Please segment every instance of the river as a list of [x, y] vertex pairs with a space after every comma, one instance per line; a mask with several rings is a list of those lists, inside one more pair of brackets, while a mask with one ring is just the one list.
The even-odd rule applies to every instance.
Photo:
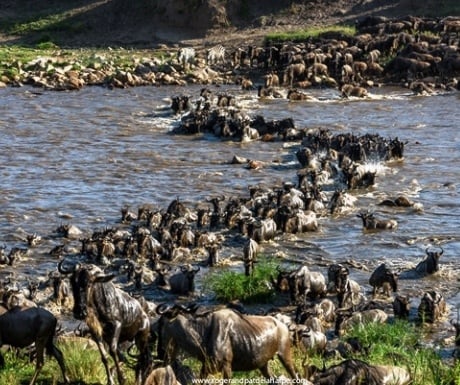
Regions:
[[[248, 186], [256, 184], [279, 185], [285, 181], [296, 182], [299, 165], [294, 154], [300, 143], [267, 142], [257, 141], [246, 143], [223, 141], [209, 135], [191, 136], [172, 135], [171, 130], [177, 122], [169, 110], [171, 96], [185, 93], [197, 98], [200, 86], [182, 87], [143, 87], [114, 90], [98, 87], [87, 87], [77, 92], [48, 92], [26, 87], [0, 90], [0, 126], [2, 150], [0, 154], [1, 185], [0, 204], [0, 242], [8, 250], [14, 246], [25, 247], [25, 235], [36, 233], [45, 238], [41, 248], [35, 249], [14, 267], [0, 266], [0, 277], [4, 278], [14, 270], [18, 278], [43, 277], [56, 266], [56, 259], [43, 252], [63, 241], [51, 235], [61, 223], [72, 223], [87, 233], [119, 223], [121, 206], [129, 205], [133, 211], [145, 203], [165, 208], [176, 196], [188, 205], [219, 194], [248, 196]], [[414, 266], [425, 256], [425, 248], [442, 246], [441, 272], [435, 276], [417, 280], [400, 280], [400, 290], [419, 298], [425, 289], [436, 288], [442, 291], [451, 306], [450, 318], [455, 317], [460, 301], [458, 257], [460, 253], [460, 202], [458, 188], [460, 177], [460, 93], [455, 92], [426, 97], [416, 96], [404, 89], [384, 88], [371, 90], [371, 98], [364, 100], [341, 100], [335, 90], [311, 90], [318, 100], [311, 102], [291, 102], [279, 99], [259, 101], [255, 91], [243, 92], [236, 86], [211, 87], [215, 92], [228, 91], [237, 94], [237, 103], [251, 115], [260, 114], [268, 120], [292, 117], [297, 127], [327, 127], [334, 133], [377, 133], [384, 137], [396, 137], [406, 142], [404, 161], [378, 165], [377, 185], [366, 191], [357, 193], [357, 211], [336, 218], [320, 217], [321, 231], [294, 237], [285, 237], [264, 247], [267, 254], [283, 251], [293, 261], [313, 261], [319, 257], [324, 262], [353, 260], [367, 266], [368, 270], [353, 270], [352, 275], [369, 290], [367, 279], [371, 271], [383, 261], [399, 272]], [[369, 208], [381, 217], [397, 219], [398, 230], [364, 234], [357, 212]], [[377, 206], [380, 199], [402, 193], [424, 206], [423, 211]], [[234, 155], [262, 161], [265, 166], [258, 170], [250, 170], [239, 164], [229, 164]], [[325, 263], [317, 267], [325, 272]], [[223, 250], [224, 257], [233, 255]]]

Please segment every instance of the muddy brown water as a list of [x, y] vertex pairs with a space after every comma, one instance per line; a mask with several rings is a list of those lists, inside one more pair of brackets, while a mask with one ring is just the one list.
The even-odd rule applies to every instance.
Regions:
[[[0, 266], [0, 279], [13, 273], [21, 283], [31, 277], [45, 282], [48, 272], [55, 269], [57, 260], [46, 252], [64, 241], [55, 235], [55, 229], [62, 223], [74, 224], [87, 234], [97, 229], [119, 225], [121, 207], [128, 204], [135, 212], [142, 203], [164, 208], [176, 197], [191, 206], [212, 196], [248, 195], [248, 186], [257, 184], [273, 187], [287, 181], [297, 182], [296, 173], [300, 166], [295, 157], [299, 143], [261, 142], [242, 143], [219, 140], [211, 135], [189, 136], [170, 135], [177, 121], [169, 111], [170, 96], [185, 93], [197, 99], [200, 87], [145, 87], [112, 91], [104, 88], [88, 87], [78, 92], [48, 92], [26, 87], [5, 89], [0, 92], [1, 131], [0, 173], [1, 177], [0, 212], [0, 242], [8, 250], [14, 246], [25, 247], [25, 235], [35, 233], [43, 237], [43, 243], [13, 267]], [[429, 289], [441, 290], [450, 305], [450, 313], [437, 337], [441, 339], [453, 336], [453, 329], [448, 327], [448, 320], [456, 317], [460, 301], [458, 258], [460, 254], [460, 202], [458, 188], [460, 173], [460, 93], [455, 92], [426, 97], [415, 96], [406, 90], [395, 88], [373, 89], [371, 98], [364, 100], [341, 100], [335, 90], [313, 90], [318, 101], [293, 103], [282, 99], [258, 101], [256, 91], [244, 93], [234, 86], [210, 87], [217, 92], [228, 91], [237, 94], [237, 104], [251, 116], [262, 114], [266, 120], [292, 117], [297, 127], [327, 127], [334, 133], [352, 132], [358, 135], [377, 133], [384, 137], [396, 137], [407, 142], [404, 161], [388, 164], [376, 163], [372, 166], [378, 171], [377, 184], [369, 190], [353, 192], [358, 199], [355, 210], [338, 217], [320, 217], [321, 231], [294, 236], [283, 236], [263, 246], [265, 256], [276, 255], [282, 264], [289, 267], [303, 262], [325, 273], [328, 263], [353, 260], [365, 269], [351, 268], [351, 274], [369, 295], [368, 275], [382, 262], [403, 273], [399, 291], [413, 296], [413, 307], [417, 306], [422, 293]], [[414, 280], [407, 272], [424, 257], [426, 247], [442, 246], [441, 272], [432, 277]], [[364, 233], [356, 212], [371, 208], [380, 217], [397, 219], [398, 230], [373, 233]], [[423, 211], [377, 206], [380, 200], [402, 193], [423, 206]], [[221, 250], [225, 263], [242, 270], [240, 246]], [[264, 162], [264, 168], [250, 171], [242, 165], [228, 164], [235, 155]], [[209, 270], [203, 267], [198, 277], [198, 296], [205, 296], [200, 283]], [[79, 241], [67, 241], [66, 246], [70, 252], [78, 250]], [[153, 296], [152, 301], [162, 300]]]

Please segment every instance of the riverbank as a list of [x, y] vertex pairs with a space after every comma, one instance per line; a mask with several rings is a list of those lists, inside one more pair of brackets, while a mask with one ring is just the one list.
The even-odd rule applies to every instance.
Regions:
[[35, 48], [4, 47], [0, 52], [0, 86], [20, 86], [25, 84], [49, 90], [75, 90], [94, 85], [117, 88], [158, 85], [217, 84], [241, 84], [244, 78], [249, 81], [248, 89], [264, 83], [266, 76], [281, 79], [268, 85], [300, 88], [321, 87], [332, 87], [341, 89], [344, 84], [365, 88], [388, 84], [395, 84], [411, 88], [417, 93], [428, 93], [435, 89], [454, 89], [458, 87], [457, 77], [460, 73], [460, 57], [458, 51], [460, 19], [448, 17], [437, 21], [430, 19], [408, 16], [401, 19], [381, 17], [367, 17], [353, 27], [324, 27], [301, 31], [275, 33], [265, 36], [263, 44], [256, 46], [222, 46], [225, 51], [221, 61], [209, 63], [206, 57], [209, 47], [197, 45], [192, 58], [185, 62], [178, 62], [178, 45], [169, 46], [164, 43], [155, 49], [64, 49], [49, 43], [44, 43]]

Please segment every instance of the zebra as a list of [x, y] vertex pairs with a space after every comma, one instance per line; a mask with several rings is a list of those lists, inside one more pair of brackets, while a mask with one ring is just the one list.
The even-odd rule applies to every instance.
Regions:
[[182, 64], [184, 70], [187, 64], [190, 65], [194, 64], [195, 58], [195, 48], [183, 47], [179, 49], [177, 53], [177, 59], [180, 64]]
[[219, 44], [207, 50], [207, 65], [211, 65], [216, 64], [220, 61], [224, 64], [225, 64], [225, 47], [220, 44]]

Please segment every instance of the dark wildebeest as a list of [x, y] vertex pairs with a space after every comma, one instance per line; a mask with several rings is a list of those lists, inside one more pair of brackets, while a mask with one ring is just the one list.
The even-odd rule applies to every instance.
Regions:
[[381, 288], [385, 296], [390, 297], [392, 293], [389, 291], [397, 292], [397, 286], [398, 274], [393, 272], [387, 267], [385, 263], [382, 263], [371, 275], [369, 279], [369, 283], [373, 288], [372, 295], [374, 296], [378, 294], [378, 289]]
[[190, 265], [184, 265], [178, 270], [171, 272], [168, 269], [156, 270], [159, 275], [159, 286], [162, 286], [163, 289], [170, 290], [172, 294], [187, 295], [193, 292], [195, 288], [194, 281], [195, 275], [200, 271], [200, 267], [195, 268]]
[[161, 316], [159, 324], [158, 357], [165, 360], [166, 365], [174, 359], [180, 349], [202, 362], [200, 378], [206, 378], [209, 374], [222, 373], [224, 379], [232, 378], [232, 371], [246, 371], [259, 369], [266, 378], [272, 378], [268, 364], [276, 354], [292, 378], [297, 378], [291, 354], [291, 346], [288, 328], [282, 322], [271, 316], [244, 315], [229, 308], [196, 313], [196, 307], [189, 309], [176, 305], [172, 306], [160, 305], [157, 311]]
[[[44, 351], [46, 347], [47, 354], [52, 355], [57, 361], [60, 367], [65, 383], [69, 383], [69, 380], [65, 372], [65, 366], [62, 352], [54, 345], [53, 340], [56, 330], [57, 320], [53, 314], [43, 308], [35, 307], [25, 309], [16, 307], [0, 315], [0, 346], [5, 345], [9, 345], [13, 347], [22, 348], [26, 347], [35, 343], [36, 355], [36, 367], [30, 385], [35, 384], [37, 378], [44, 364]], [[5, 363], [3, 358], [0, 353], [0, 367], [3, 367]]]
[[65, 306], [70, 298], [71, 291], [69, 282], [57, 271], [49, 272], [49, 280], [53, 288], [53, 299], [58, 306]]
[[363, 361], [354, 359], [350, 359], [322, 370], [318, 370], [313, 375], [313, 381], [315, 385], [358, 385], [362, 384], [371, 385], [406, 385], [413, 382], [407, 369], [401, 367], [389, 365], [371, 365]]
[[138, 301], [114, 285], [111, 281], [115, 275], [106, 275], [97, 266], [77, 264], [71, 268], [63, 266], [64, 259], [58, 263], [58, 271], [64, 275], [72, 274], [70, 278], [74, 300], [73, 315], [77, 319], [86, 321], [92, 337], [98, 346], [104, 366], [106, 370], [108, 385], [114, 385], [114, 382], [107, 355], [105, 344], [108, 345], [110, 354], [115, 364], [120, 385], [125, 384], [125, 378], [120, 363], [121, 356], [118, 345], [124, 342], [135, 341], [139, 353], [139, 357], [136, 369], [136, 385], [142, 385], [142, 372], [149, 365], [150, 359], [149, 345], [150, 329], [150, 323], [149, 318]]
[[396, 296], [393, 302], [393, 309], [394, 315], [396, 318], [403, 319], [407, 319], [409, 318], [410, 308], [410, 298], [406, 296], [403, 296], [399, 295], [397, 296]]
[[364, 229], [367, 230], [375, 230], [396, 229], [397, 227], [397, 221], [392, 219], [386, 220], [380, 220], [375, 218], [373, 213], [366, 212], [364, 213], [357, 214], [358, 217], [362, 219]]
[[439, 259], [443, 253], [443, 249], [437, 250], [431, 250], [430, 251], [428, 247], [425, 251], [427, 255], [425, 259], [416, 266], [415, 270], [418, 274], [425, 275], [429, 275], [439, 271]]
[[337, 295], [338, 304], [339, 308], [345, 307], [346, 304], [354, 304], [360, 300], [361, 290], [360, 285], [349, 277], [349, 269], [341, 264], [333, 264], [329, 266], [327, 274], [328, 278], [328, 291], [332, 293], [336, 293]]

